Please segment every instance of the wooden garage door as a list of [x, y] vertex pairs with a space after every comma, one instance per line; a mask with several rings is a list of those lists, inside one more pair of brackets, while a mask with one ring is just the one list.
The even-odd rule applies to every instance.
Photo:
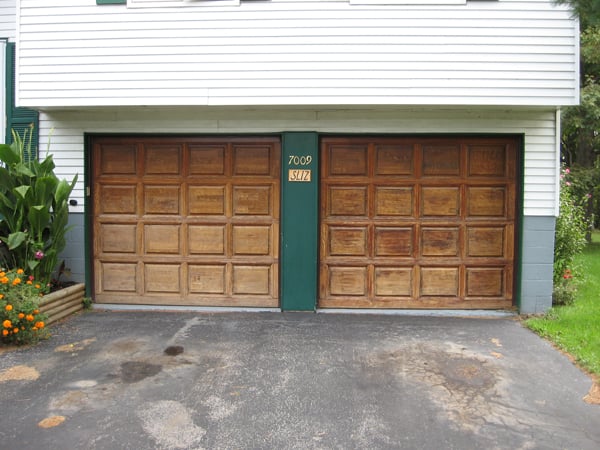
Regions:
[[93, 140], [93, 190], [94, 220], [93, 231], [95, 300], [102, 303], [130, 303], [184, 305], [262, 306], [278, 306], [278, 265], [280, 146], [278, 139], [264, 138], [136, 138], [98, 137]]
[[328, 138], [321, 141], [321, 184], [320, 307], [377, 308], [503, 308], [513, 306], [513, 284], [515, 233], [517, 140], [512, 138], [393, 139], [389, 138]]

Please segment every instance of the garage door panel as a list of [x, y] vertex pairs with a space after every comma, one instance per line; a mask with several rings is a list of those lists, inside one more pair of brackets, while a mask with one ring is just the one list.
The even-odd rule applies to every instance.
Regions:
[[383, 226], [379, 227], [375, 227], [375, 243], [374, 247], [375, 251], [375, 256], [386, 256], [409, 257], [413, 256], [414, 228], [412, 227], [388, 227]]
[[420, 231], [420, 255], [423, 257], [456, 257], [460, 256], [460, 231], [459, 227], [422, 227]]
[[180, 175], [180, 171], [182, 170], [182, 146], [177, 144], [169, 144], [165, 145], [147, 145], [145, 149], [145, 157], [144, 166], [146, 175], [159, 175], [163, 176], [176, 175]]
[[410, 298], [415, 294], [413, 293], [414, 287], [414, 269], [411, 267], [375, 267], [375, 297], [401, 297]]
[[180, 215], [180, 187], [171, 185], [148, 185], [144, 187], [144, 214], [151, 215]]
[[188, 194], [187, 198], [188, 204], [188, 214], [193, 216], [196, 215], [202, 216], [211, 215], [215, 215], [224, 216], [226, 212], [225, 207], [227, 202], [226, 191], [226, 186], [200, 186], [192, 185], [188, 187]]
[[164, 254], [177, 255], [182, 253], [180, 234], [180, 225], [169, 225], [147, 224], [143, 227], [144, 233], [144, 244], [145, 252], [149, 254]]
[[105, 185], [100, 188], [99, 197], [97, 208], [101, 214], [136, 214], [136, 199], [137, 189], [135, 185]]
[[335, 216], [366, 216], [367, 198], [368, 193], [366, 186], [355, 186], [353, 187], [330, 187], [328, 200], [329, 214]]
[[468, 175], [472, 177], [474, 176], [493, 177], [505, 177], [507, 173], [506, 145], [488, 145], [472, 145], [468, 146]]
[[[274, 307], [278, 304], [278, 265], [280, 157], [280, 143], [276, 138], [96, 137], [93, 144], [94, 186], [94, 298], [100, 303], [119, 303], [185, 305], [252, 306]], [[120, 169], [106, 159], [116, 157], [126, 168]]]
[[219, 224], [215, 225], [188, 225], [188, 247], [191, 255], [215, 255], [226, 256], [226, 226], [223, 224]]
[[422, 201], [421, 210], [424, 217], [429, 216], [433, 217], [438, 216], [458, 216], [460, 209], [460, 190], [458, 187], [450, 186], [444, 187], [423, 187], [421, 191]]
[[423, 176], [451, 176], [456, 177], [460, 175], [460, 145], [449, 145], [441, 144], [437, 145], [427, 144], [422, 147], [422, 172]]
[[134, 144], [106, 144], [102, 146], [103, 159], [100, 164], [96, 165], [97, 175], [107, 176], [114, 175], [135, 175], [137, 171], [137, 146]]
[[319, 305], [325, 308], [488, 308], [511, 307], [513, 301], [516, 195], [517, 140], [511, 137], [493, 138], [338, 138], [322, 139], [321, 204], [320, 284]]
[[375, 186], [375, 216], [395, 216], [410, 217], [414, 216], [414, 204], [415, 200], [414, 195], [414, 189], [411, 187], [393, 187]]
[[100, 232], [99, 234], [100, 242], [99, 246], [102, 253], [128, 253], [132, 254], [136, 252], [136, 224], [99, 224]]
[[507, 213], [507, 201], [508, 197], [507, 188], [503, 186], [471, 186], [467, 188], [467, 215], [471, 217], [506, 217]]

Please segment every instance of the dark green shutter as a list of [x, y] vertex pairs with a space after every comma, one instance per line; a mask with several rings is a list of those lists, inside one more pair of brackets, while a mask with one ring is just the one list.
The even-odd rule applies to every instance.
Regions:
[[[5, 143], [12, 143], [13, 139], [11, 130], [13, 130], [23, 138], [25, 131], [28, 130], [28, 135], [31, 139], [31, 153], [25, 156], [26, 160], [32, 160], [38, 157], [39, 133], [39, 113], [31, 109], [19, 107], [15, 107], [15, 44], [9, 42], [6, 46], [6, 138]], [[28, 137], [26, 144], [30, 141]]]
[[109, 4], [126, 4], [127, 2], [127, 0], [96, 0], [96, 4], [98, 5]]

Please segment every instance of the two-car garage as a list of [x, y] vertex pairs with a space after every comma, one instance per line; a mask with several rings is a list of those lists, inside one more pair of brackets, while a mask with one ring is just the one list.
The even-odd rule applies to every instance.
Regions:
[[[318, 187], [318, 197], [304, 199], [319, 204], [318, 241], [305, 243], [319, 248], [317, 267], [293, 266], [294, 271], [317, 270], [319, 277], [315, 308], [510, 308], [513, 304], [517, 203], [518, 137], [321, 136], [319, 140]], [[286, 268], [280, 267], [280, 247], [287, 245], [280, 232], [281, 188], [288, 180], [281, 170], [281, 142], [279, 136], [206, 137], [184, 136], [93, 136], [90, 144], [93, 201], [92, 236], [94, 299], [100, 303], [220, 306], [279, 307], [280, 276], [286, 277]], [[293, 207], [303, 208], [304, 200]]]

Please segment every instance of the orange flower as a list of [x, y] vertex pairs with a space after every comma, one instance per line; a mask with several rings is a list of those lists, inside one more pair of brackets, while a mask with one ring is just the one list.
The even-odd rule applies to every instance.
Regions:
[[0, 294], [0, 300], [4, 298], [4, 294]]
[[11, 328], [12, 326], [12, 322], [8, 319], [3, 322], [3, 327], [6, 328]]
[[18, 328], [14, 328], [13, 331], [14, 334], [16, 334], [20, 331], [19, 330]]
[[24, 270], [20, 268], [18, 269], [17, 269], [16, 273], [20, 275], [24, 273]]
[[5, 336], [6, 336], [10, 333], [9, 332], [7, 329], [3, 329], [2, 331], [2, 335]]
[[15, 286], [21, 283], [21, 279], [19, 278], [15, 278], [12, 283], [13, 286]]
[[34, 309], [33, 312], [33, 314], [39, 314], [40, 311], [38, 309]]
[[32, 281], [29, 280], [25, 283], [28, 285], [32, 285], [33, 284]]
[[3, 271], [1, 271], [0, 274], [0, 278], [3, 277], [7, 276], [5, 275], [7, 274]]
[[39, 330], [40, 329], [44, 328], [45, 325], [43, 321], [40, 321], [35, 323], [35, 328], [36, 326]]
[[30, 314], [26, 316], [26, 320], [31, 322], [31, 321], [35, 320], [34, 319], [33, 315]]
[[0, 278], [0, 282], [3, 284], [7, 284], [9, 281], [8, 277], [4, 276], [5, 277]]
[[25, 314], [21, 312], [21, 313], [18, 314], [18, 318], [21, 319], [23, 319], [25, 316]]
[[38, 283], [36, 283], [35, 286], [36, 289], [40, 289], [41, 287], [42, 286]]
[[7, 311], [11, 311], [13, 308], [13, 306], [9, 304], [8, 303], [5, 307], [6, 312]]
[[37, 331], [38, 329], [38, 328], [34, 326], [33, 328], [32, 326], [32, 331]]

